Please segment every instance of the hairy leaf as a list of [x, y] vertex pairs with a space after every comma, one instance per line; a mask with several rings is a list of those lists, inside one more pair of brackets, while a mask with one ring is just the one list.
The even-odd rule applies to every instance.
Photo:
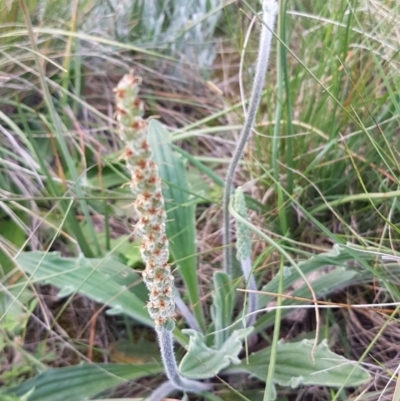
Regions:
[[230, 276], [224, 272], [220, 271], [214, 273], [214, 287], [212, 299], [213, 301], [211, 312], [214, 324], [214, 345], [216, 349], [220, 348], [230, 334], [230, 330], [227, 329], [230, 325], [232, 321], [232, 316], [236, 294], [236, 286], [234, 285]]
[[[313, 342], [309, 340], [304, 340], [297, 342], [292, 342], [286, 343], [281, 341], [278, 343], [274, 376], [274, 382], [282, 386], [288, 386], [295, 388], [301, 385], [317, 385], [335, 387], [352, 387], [361, 385], [370, 379], [369, 373], [354, 361], [350, 361], [342, 356], [336, 354], [329, 350], [326, 341], [321, 342], [316, 348], [314, 354], [314, 361], [312, 354]], [[267, 348], [251, 355], [247, 360], [243, 360], [240, 365], [230, 367], [225, 371], [232, 373], [240, 373], [247, 372], [261, 380], [265, 381], [267, 374], [271, 350], [271, 348]]]
[[220, 349], [213, 349], [207, 346], [203, 335], [193, 330], [188, 329], [182, 331], [190, 336], [189, 346], [187, 353], [182, 360], [179, 368], [182, 375], [190, 378], [201, 379], [211, 378], [218, 374], [221, 370], [232, 364], [240, 363], [238, 356], [242, 348], [242, 340], [248, 336], [252, 332], [253, 328], [247, 328], [234, 331]]

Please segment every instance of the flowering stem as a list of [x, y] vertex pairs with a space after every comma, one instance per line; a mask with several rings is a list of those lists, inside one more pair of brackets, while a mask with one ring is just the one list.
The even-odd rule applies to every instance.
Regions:
[[[147, 307], [150, 315], [154, 321], [159, 343], [163, 364], [171, 385], [178, 390], [192, 392], [200, 392], [210, 389], [210, 385], [183, 378], [179, 373], [174, 353], [172, 331], [175, 325], [174, 279], [168, 262], [169, 256], [169, 244], [166, 234], [166, 214], [162, 192], [161, 181], [156, 163], [152, 160], [150, 147], [147, 138], [147, 123], [142, 117], [144, 109], [143, 102], [137, 97], [141, 78], [132, 74], [127, 74], [121, 80], [115, 89], [116, 99], [116, 113], [119, 124], [119, 136], [125, 144], [125, 150], [123, 155], [127, 168], [131, 175], [130, 187], [135, 197], [134, 205], [139, 218], [136, 228], [136, 234], [142, 239], [140, 247], [141, 256], [146, 265], [143, 274], [143, 279], [149, 292], [149, 300]], [[168, 390], [168, 384], [160, 390]]]
[[184, 391], [198, 393], [210, 390], [212, 385], [188, 379], [182, 377], [179, 372], [176, 361], [173, 348], [173, 339], [171, 331], [163, 327], [161, 327], [156, 329], [162, 358], [166, 374], [172, 385], [177, 389]]
[[225, 183], [223, 201], [223, 231], [224, 259], [223, 263], [224, 271], [228, 273], [232, 273], [232, 258], [230, 246], [230, 226], [229, 205], [235, 171], [239, 161], [242, 156], [244, 148], [250, 136], [254, 123], [260, 101], [269, 59], [273, 28], [278, 8], [276, 0], [263, 0], [262, 3], [263, 8], [262, 27], [258, 53], [258, 59], [256, 65], [254, 81], [247, 115], [238, 143], [231, 160], [228, 170]]
[[137, 97], [141, 78], [128, 73], [121, 80], [115, 90], [117, 119], [120, 123], [119, 136], [125, 143], [125, 150], [123, 155], [127, 168], [131, 175], [130, 187], [135, 197], [134, 205], [139, 218], [136, 228], [136, 234], [141, 238], [140, 251], [142, 259], [146, 265], [143, 274], [143, 279], [149, 292], [148, 310], [157, 327], [168, 327], [171, 331], [174, 327], [175, 307], [173, 296], [173, 285], [174, 281], [168, 261], [169, 257], [169, 244], [166, 235], [166, 215], [160, 177], [159, 177], [157, 164], [152, 160], [150, 146], [147, 140], [147, 123], [142, 117], [144, 106], [142, 101]]
[[152, 392], [150, 396], [145, 400], [147, 401], [157, 401], [162, 400], [164, 399], [176, 389], [169, 380], [160, 385], [157, 389]]

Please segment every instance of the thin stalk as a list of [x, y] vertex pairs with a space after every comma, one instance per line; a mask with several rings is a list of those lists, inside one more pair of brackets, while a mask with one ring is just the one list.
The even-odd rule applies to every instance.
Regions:
[[[67, 92], [69, 84], [70, 78], [71, 56], [74, 46], [75, 42], [77, 39], [70, 35], [67, 40], [64, 59], [63, 63], [64, 71], [62, 75], [62, 85]], [[70, 28], [71, 32], [76, 32], [77, 24], [77, 20], [78, 8], [79, 0], [75, 0], [72, 4], [71, 11], [71, 17]], [[66, 106], [68, 98], [66, 93], [62, 93], [61, 99], [63, 106]]]
[[277, 352], [277, 348], [280, 335], [281, 310], [282, 302], [282, 297], [278, 295], [283, 293], [283, 278], [284, 262], [284, 258], [281, 254], [279, 277], [279, 283], [276, 309], [276, 314], [275, 318], [273, 338], [271, 347], [271, 351], [266, 381], [266, 385], [264, 393], [263, 401], [272, 401], [274, 383], [273, 378], [274, 380], [275, 365]]
[[[293, 162], [294, 158], [293, 151], [293, 133], [292, 114], [290, 82], [287, 59], [287, 50], [285, 46], [282, 46], [281, 51], [281, 60], [282, 70], [284, 77], [286, 104], [286, 133], [285, 131], [286, 139], [286, 165], [290, 168], [286, 171], [287, 177], [287, 191], [292, 194], [294, 186], [293, 171]], [[282, 19], [281, 30], [280, 35], [283, 43], [287, 43], [286, 21], [287, 0], [283, 0], [283, 11], [280, 15]]]
[[[271, 159], [273, 174], [276, 183], [275, 187], [277, 195], [277, 204], [281, 233], [281, 234], [285, 235], [288, 228], [284, 204], [284, 198], [282, 189], [279, 178], [279, 140], [282, 115], [283, 95], [283, 73], [282, 58], [284, 46], [283, 47], [283, 42], [278, 42], [277, 47], [277, 98], [275, 118], [276, 123], [274, 129], [272, 143], [272, 150]], [[280, 12], [278, 18], [278, 25], [277, 29], [281, 38], [282, 32], [284, 33], [284, 21], [283, 14], [285, 10], [285, 5], [283, 1], [280, 4]]]
[[255, 74], [247, 116], [236, 148], [233, 155], [228, 170], [224, 189], [223, 204], [223, 234], [224, 256], [223, 266], [225, 272], [231, 273], [232, 263], [232, 256], [230, 246], [230, 238], [229, 205], [233, 181], [236, 169], [252, 130], [260, 101], [269, 59], [272, 36], [272, 32], [278, 7], [275, 0], [265, 0], [262, 2], [263, 10], [262, 23], [263, 23], [259, 45], [258, 58], [256, 65]]
[[396, 198], [400, 196], [400, 189], [395, 191], [383, 192], [373, 193], [365, 192], [367, 193], [362, 193], [351, 195], [344, 196], [330, 202], [326, 201], [313, 209], [309, 212], [313, 215], [320, 212], [324, 211], [328, 209], [332, 209], [343, 204], [350, 203], [358, 201], [362, 202], [376, 200], [376, 203], [380, 203], [392, 198]]
[[165, 399], [171, 393], [176, 390], [175, 388], [170, 381], [165, 381], [167, 382], [162, 383], [157, 389], [152, 392], [150, 396], [145, 400], [150, 401], [157, 401]]
[[102, 195], [104, 198], [102, 202], [104, 210], [104, 222], [105, 244], [105, 249], [110, 252], [111, 246], [111, 236], [109, 216], [109, 208], [108, 204], [109, 200], [107, 198], [106, 193], [106, 189], [104, 185], [102, 171], [103, 167], [101, 157], [101, 150], [99, 146], [98, 153], [98, 172], [99, 184], [101, 191]]

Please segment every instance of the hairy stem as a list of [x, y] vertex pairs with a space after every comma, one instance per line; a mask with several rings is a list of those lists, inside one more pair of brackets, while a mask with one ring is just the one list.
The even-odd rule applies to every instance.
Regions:
[[263, 5], [262, 28], [259, 46], [258, 57], [252, 91], [247, 115], [240, 137], [239, 141], [233, 155], [228, 170], [225, 183], [223, 201], [223, 230], [224, 260], [223, 264], [225, 272], [231, 273], [232, 265], [232, 256], [230, 246], [230, 230], [229, 205], [230, 198], [234, 176], [238, 163], [243, 153], [244, 148], [248, 140], [252, 130], [259, 105], [264, 84], [266, 71], [268, 66], [272, 36], [271, 32], [273, 28], [277, 11], [277, 5], [276, 0], [263, 0], [262, 5]]
[[172, 384], [170, 381], [167, 381], [163, 383], [152, 392], [150, 396], [145, 400], [148, 401], [159, 401], [164, 399], [170, 394], [174, 391], [176, 391], [176, 388]]
[[171, 331], [163, 327], [157, 327], [156, 330], [159, 342], [160, 351], [166, 374], [171, 384], [177, 389], [184, 391], [198, 393], [210, 390], [212, 385], [203, 383], [197, 381], [184, 378], [180, 375], [176, 361], [173, 348], [173, 337]]

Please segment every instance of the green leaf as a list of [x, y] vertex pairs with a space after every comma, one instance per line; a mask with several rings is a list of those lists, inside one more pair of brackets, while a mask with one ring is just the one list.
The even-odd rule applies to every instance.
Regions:
[[214, 289], [212, 297], [213, 303], [211, 309], [211, 313], [214, 324], [214, 344], [216, 349], [220, 349], [226, 340], [230, 333], [230, 330], [225, 329], [230, 326], [232, 321], [232, 315], [236, 296], [236, 286], [233, 284], [230, 276], [224, 272], [220, 271], [214, 273]]
[[204, 175], [197, 169], [189, 166], [186, 172], [187, 178], [190, 184], [190, 191], [194, 196], [196, 200], [196, 204], [207, 203], [214, 203], [219, 202], [219, 198], [214, 197], [215, 193], [212, 185], [208, 182], [210, 181], [204, 179]]
[[160, 354], [159, 347], [157, 342], [150, 342], [143, 338], [139, 338], [141, 339], [133, 341], [126, 339], [121, 339], [111, 344], [110, 353], [111, 361], [115, 363], [129, 363], [136, 364], [139, 362], [154, 362], [160, 360]]
[[[0, 233], [2, 237], [2, 243], [9, 242], [17, 248], [21, 248], [26, 240], [27, 235], [18, 223], [8, 217], [2, 217], [0, 221], [0, 225], [1, 229]], [[0, 250], [0, 275], [4, 274], [5, 275], [11, 272], [15, 265], [14, 261], [12, 259], [1, 247]], [[24, 216], [20, 216], [17, 213], [17, 217], [24, 220]], [[1, 183], [0, 188], [4, 188]]]
[[129, 380], [133, 380], [150, 375], [158, 374], [162, 372], [162, 365], [155, 363], [138, 365], [118, 364], [86, 364], [67, 367], [51, 369], [15, 387], [6, 390], [5, 394], [13, 394], [17, 396], [21, 396], [33, 389], [32, 393], [29, 397], [29, 401], [83, 401]]
[[119, 398], [105, 399], [101, 398], [101, 401], [143, 401], [143, 397], [139, 397], [141, 398]]
[[3, 393], [1, 400], [2, 401], [28, 401], [27, 395], [21, 396], [23, 397], [18, 397], [11, 395], [4, 395]]
[[[342, 267], [338, 267], [311, 282], [311, 285], [318, 299], [338, 289], [360, 281], [360, 274]], [[271, 326], [274, 323], [276, 311], [274, 310], [259, 318], [254, 326], [258, 331], [263, 327]], [[291, 295], [294, 297], [298, 297], [311, 299], [310, 289], [304, 284], [300, 288], [294, 291]], [[294, 305], [292, 306], [304, 304], [304, 301], [298, 301], [290, 299], [282, 302], [282, 306]], [[284, 316], [291, 312], [291, 309], [281, 309], [281, 315]], [[263, 288], [264, 291], [277, 292], [277, 290], [273, 291], [268, 285]]]
[[[138, 291], [143, 293], [143, 285], [140, 277], [130, 269], [111, 258], [103, 259], [88, 259], [84, 257], [74, 258], [63, 258], [57, 253], [33, 252], [24, 252], [17, 257], [16, 261], [24, 271], [31, 275], [31, 281], [51, 284], [60, 288], [59, 296], [64, 297], [78, 292], [92, 299], [109, 307], [108, 314], [125, 314], [144, 324], [152, 327], [153, 323], [145, 307], [145, 302], [132, 292], [137, 288], [132, 286], [136, 282]], [[126, 289], [130, 285], [130, 290]]]
[[232, 364], [236, 364], [240, 363], [238, 356], [242, 349], [242, 345], [241, 341], [245, 338], [252, 332], [253, 328], [235, 330], [218, 351], [211, 348], [206, 345], [204, 335], [191, 329], [183, 330], [184, 333], [189, 335], [190, 339], [187, 353], [181, 361], [179, 369], [182, 374], [187, 377], [197, 379], [203, 379], [215, 377], [221, 370]]
[[117, 155], [113, 154], [108, 157], [103, 158], [107, 164], [103, 167], [101, 171], [101, 176], [97, 169], [92, 169], [88, 171], [88, 184], [93, 187], [102, 188], [112, 188], [119, 187], [127, 182], [128, 178], [126, 177], [125, 173], [119, 170], [121, 167], [119, 163], [113, 163], [113, 161], [117, 160]]
[[[311, 258], [299, 262], [298, 265], [302, 272], [306, 275], [312, 272], [331, 266], [337, 266], [344, 267], [348, 261], [354, 261], [354, 252], [349, 252], [348, 248], [341, 245], [335, 244], [332, 249], [328, 252], [312, 256]], [[278, 289], [279, 277], [277, 276], [263, 287], [260, 293], [258, 297], [258, 305], [260, 308], [274, 299], [271, 295], [263, 295], [262, 291], [276, 293]], [[289, 288], [294, 283], [301, 278], [297, 270], [292, 267], [285, 267], [285, 275], [283, 285], [284, 290]]]
[[[337, 266], [337, 268], [325, 274], [311, 283], [311, 284], [318, 298], [346, 286], [373, 278], [367, 269], [358, 268], [357, 271], [352, 268], [346, 268], [347, 263], [357, 261], [363, 268], [368, 267], [368, 260], [372, 257], [364, 252], [358, 252], [343, 245], [335, 244], [329, 252], [315, 255], [306, 260], [298, 262], [298, 266], [305, 275], [328, 267]], [[258, 307], [262, 308], [276, 298], [270, 295], [263, 295], [262, 292], [278, 293], [279, 277], [277, 276], [262, 288], [258, 296]], [[285, 267], [283, 286], [283, 290], [286, 291], [297, 281], [302, 279], [297, 270], [292, 267]], [[259, 331], [273, 324], [275, 317], [275, 311], [260, 317], [255, 325], [255, 330]], [[304, 282], [303, 285], [291, 295], [300, 297], [311, 298], [311, 294]], [[304, 303], [292, 300], [284, 300], [282, 305], [296, 305]], [[290, 309], [284, 309], [281, 311], [282, 317], [291, 312]]]
[[[312, 356], [313, 342], [309, 340], [301, 340], [303, 341], [286, 343], [282, 341], [278, 342], [274, 376], [274, 382], [282, 386], [295, 388], [301, 385], [317, 385], [333, 387], [355, 387], [367, 382], [370, 378], [369, 373], [355, 362], [347, 359], [330, 351], [325, 340], [316, 347], [313, 360]], [[247, 360], [243, 360], [240, 365], [228, 368], [225, 372], [234, 373], [240, 373], [247, 372], [261, 380], [265, 381], [268, 369], [271, 347], [253, 354]]]
[[163, 190], [163, 194], [166, 202], [168, 220], [167, 227], [167, 235], [170, 242], [170, 250], [173, 257], [179, 268], [179, 272], [183, 278], [193, 310], [200, 327], [204, 328], [204, 320], [200, 300], [197, 273], [195, 213], [195, 203], [192, 198], [190, 192], [185, 169], [183, 161], [172, 152], [169, 133], [157, 120], [151, 120], [148, 127], [148, 139], [153, 153], [153, 157], [158, 166], [160, 176], [167, 185]]
[[[0, 292], [0, 316], [4, 316], [4, 318], [0, 320], [0, 328], [12, 332], [17, 335], [20, 335], [22, 330], [26, 328], [30, 314], [30, 310], [32, 310], [36, 304], [36, 301], [32, 302], [31, 307], [29, 305], [34, 297], [33, 293], [30, 290], [26, 289], [20, 294], [14, 289], [10, 289], [9, 293], [5, 292]], [[18, 301], [14, 303], [14, 299], [18, 296]]]
[[[117, 238], [110, 238], [110, 247], [113, 251], [114, 255], [118, 254], [125, 263], [126, 267], [142, 269], [144, 268], [144, 264], [140, 252], [140, 247], [141, 239], [139, 238], [135, 239], [132, 243], [132, 235], [128, 234], [129, 235], [122, 235]], [[105, 241], [105, 235], [102, 237], [100, 237], [103, 242]]]

